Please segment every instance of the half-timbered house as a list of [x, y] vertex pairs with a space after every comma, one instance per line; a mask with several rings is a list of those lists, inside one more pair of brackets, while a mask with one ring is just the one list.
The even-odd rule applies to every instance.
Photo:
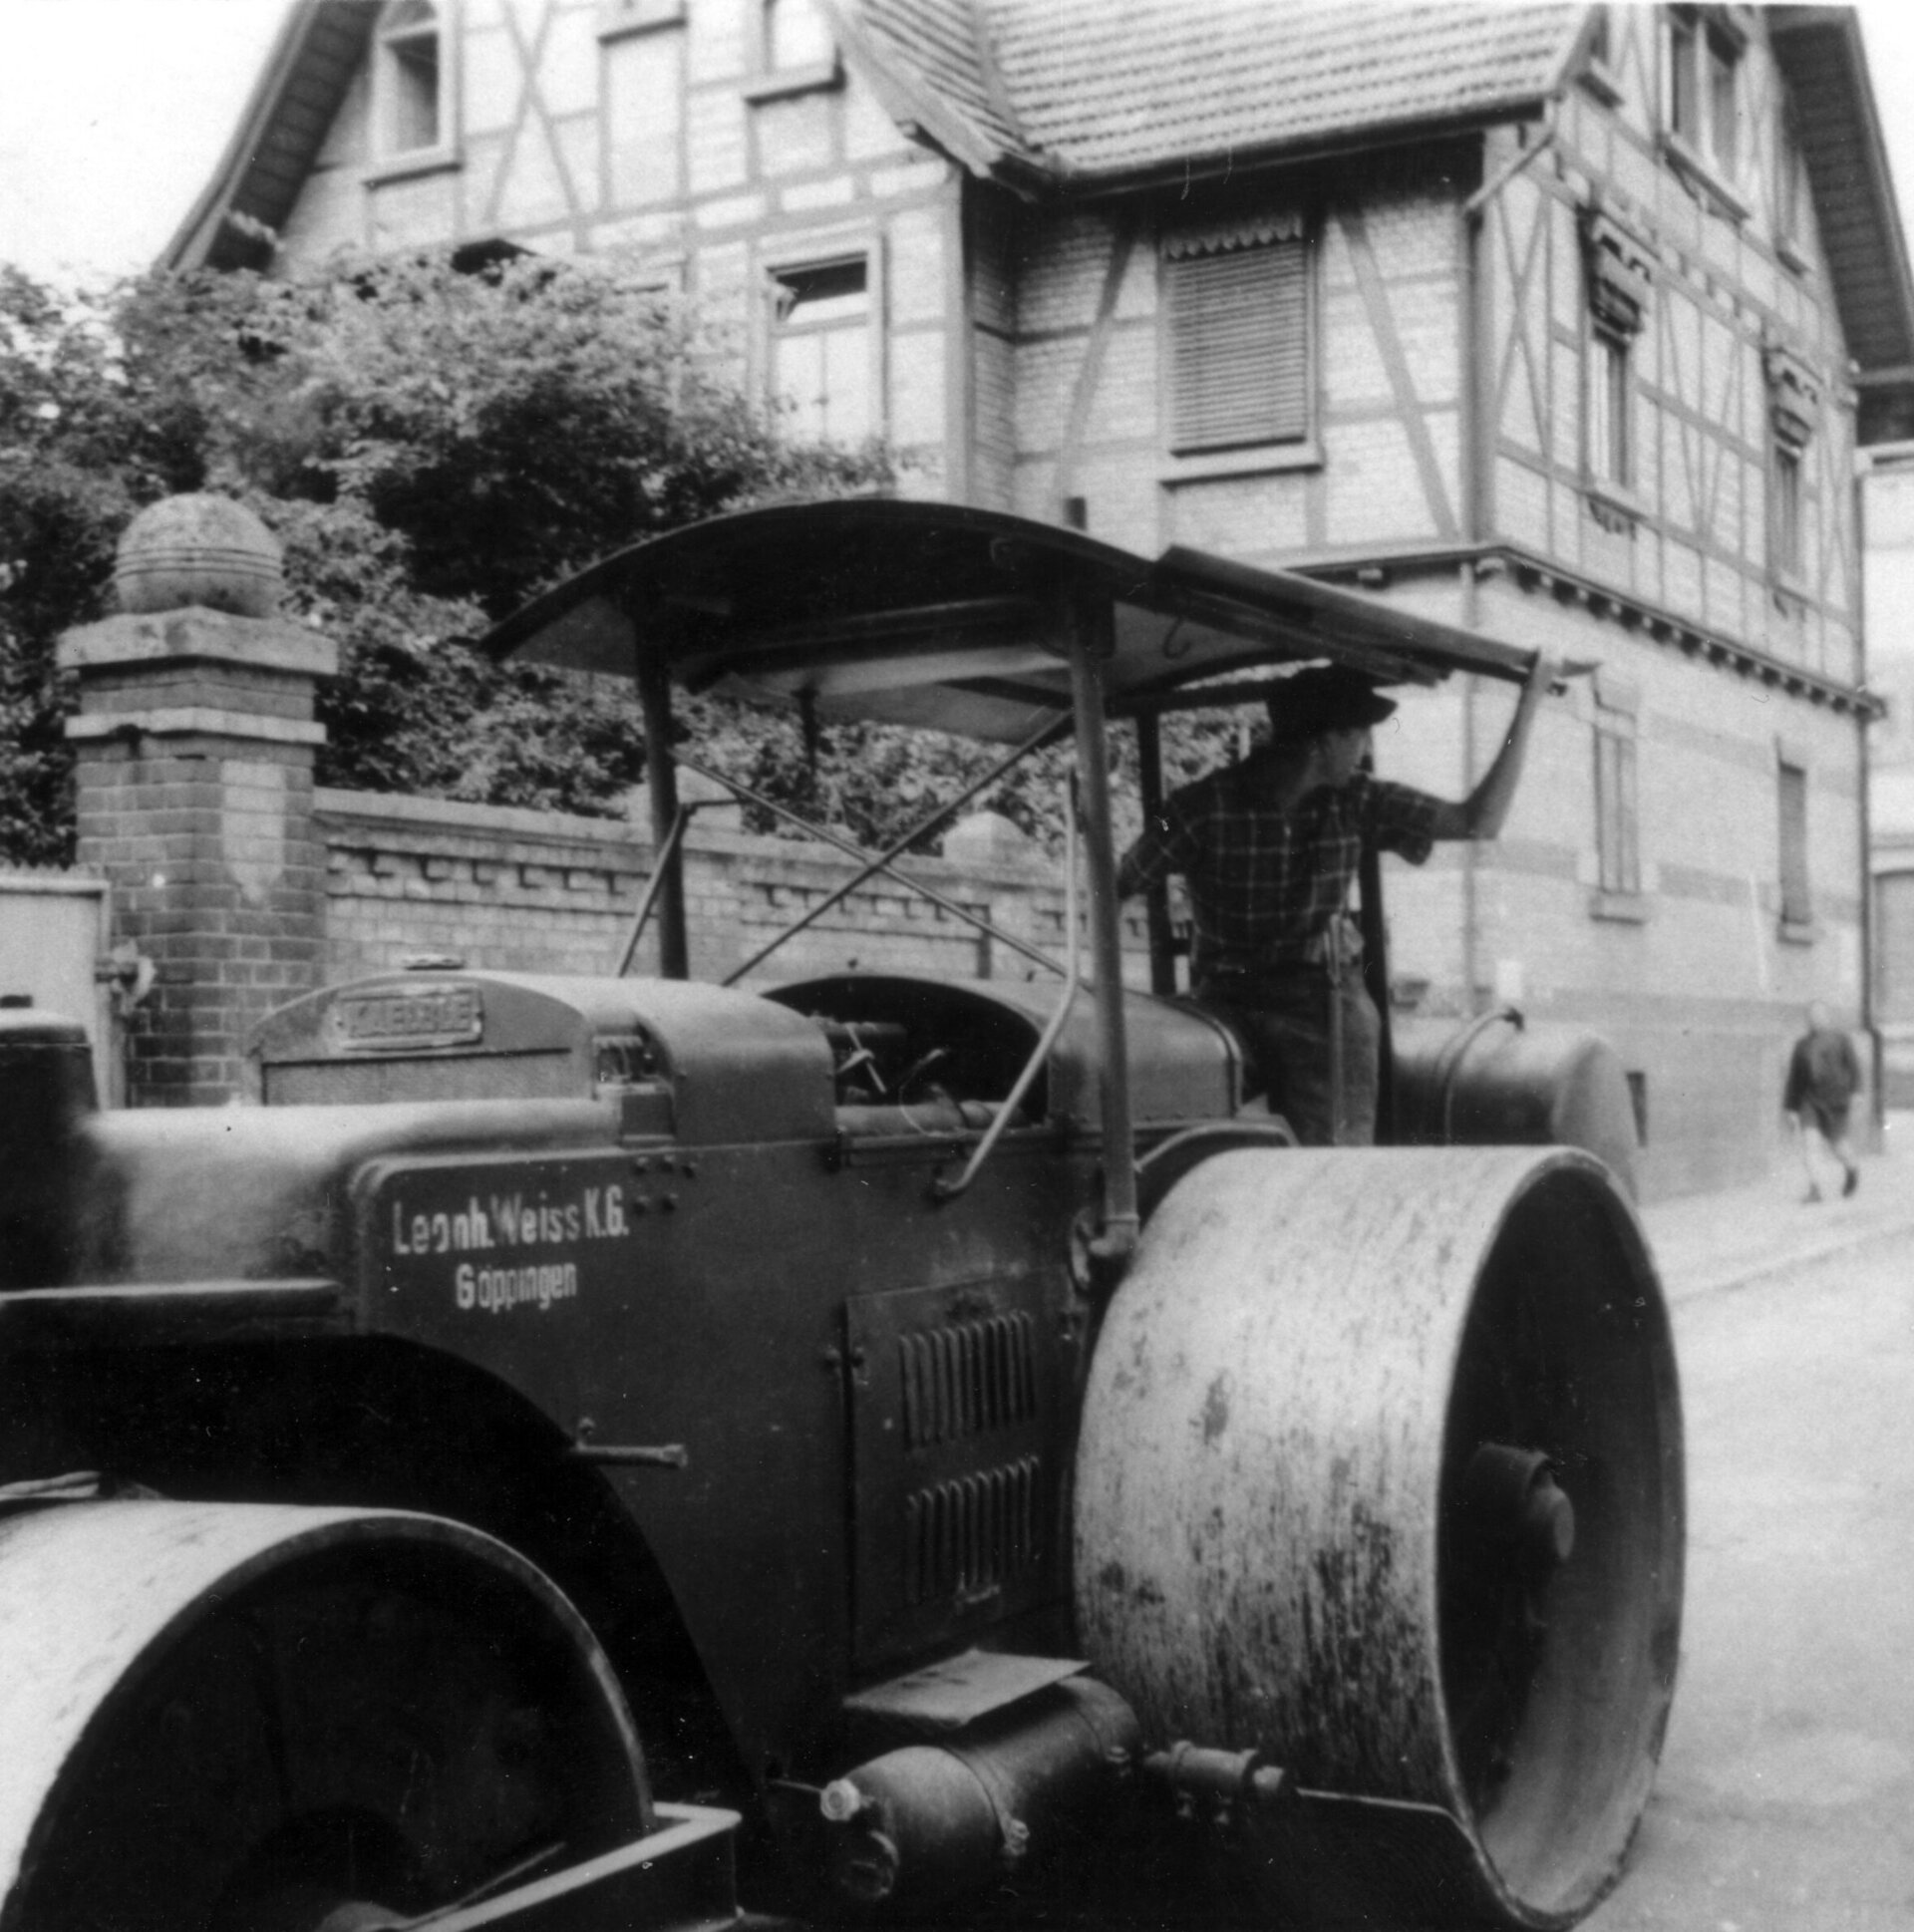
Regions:
[[[1376, 7], [1284, 0], [299, 0], [224, 161], [168, 251], [172, 264], [301, 270], [343, 245], [615, 254], [732, 322], [741, 369], [810, 433], [884, 436], [910, 459], [910, 489], [1064, 521], [1149, 553], [1175, 542], [1320, 572], [1593, 667], [1547, 710], [1509, 830], [1495, 847], [1450, 849], [1392, 881], [1396, 984], [1404, 1006], [1460, 1014], [1499, 1000], [1608, 1033], [1631, 1068], [1656, 1192], [1748, 1173], [1767, 1152], [1785, 1042], [1807, 997], [1868, 1023], [1863, 621], [1854, 476], [1856, 447], [1914, 431], [1914, 293], [1854, 14], [1820, 7], [1498, 5]], [[1506, 701], [1466, 688], [1410, 703], [1378, 749], [1385, 771], [1454, 795], [1491, 755]]]

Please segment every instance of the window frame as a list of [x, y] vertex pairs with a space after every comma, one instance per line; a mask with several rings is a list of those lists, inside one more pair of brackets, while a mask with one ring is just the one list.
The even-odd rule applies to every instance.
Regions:
[[[863, 270], [864, 309], [858, 324], [865, 338], [866, 424], [861, 437], [854, 440], [828, 439], [850, 449], [871, 438], [883, 439], [887, 431], [888, 415], [884, 378], [881, 254], [874, 236], [852, 244], [822, 247], [807, 253], [781, 254], [763, 262], [762, 392], [775, 407], [780, 406], [779, 345], [783, 340], [849, 332], [849, 321], [825, 321], [789, 327], [780, 308], [795, 278], [823, 274], [855, 264]], [[796, 409], [788, 416], [793, 425], [801, 421]]]
[[1776, 745], [1776, 914], [1778, 937], [1793, 943], [1810, 942], [1815, 935], [1811, 863], [1810, 813], [1811, 769], [1805, 753], [1799, 748], [1781, 741]]
[[[370, 160], [365, 178], [374, 183], [456, 165], [459, 159], [458, 108], [458, 26], [456, 0], [388, 0], [372, 26], [369, 119]], [[401, 110], [398, 70], [407, 61], [397, 43], [425, 41], [429, 36], [433, 43], [435, 139], [429, 143], [411, 147], [398, 147], [394, 120]], [[421, 8], [425, 17], [414, 23], [401, 23], [400, 16]]]
[[1589, 908], [1595, 917], [1641, 923], [1647, 918], [1641, 833], [1639, 763], [1639, 690], [1632, 684], [1598, 670], [1594, 689], [1591, 726], [1591, 771], [1596, 840], [1596, 881]]
[[1665, 69], [1663, 112], [1664, 141], [1672, 156], [1704, 184], [1733, 219], [1745, 219], [1753, 210], [1741, 184], [1746, 161], [1740, 130], [1747, 43], [1745, 35], [1715, 8], [1694, 6], [1669, 9], [1663, 38]]
[[842, 54], [827, 16], [810, 0], [797, 0], [812, 7], [814, 17], [824, 36], [826, 51], [807, 61], [778, 64], [774, 18], [779, 7], [792, 5], [794, 0], [756, 0], [756, 44], [755, 73], [743, 83], [742, 93], [746, 101], [753, 104], [813, 92], [838, 89], [843, 85]]
[[[658, 207], [683, 200], [689, 179], [687, 145], [689, 55], [684, 0], [603, 0], [599, 25], [598, 132], [601, 207], [607, 211]], [[674, 179], [667, 191], [628, 198], [618, 194], [617, 147], [613, 113], [613, 66], [621, 54], [638, 44], [670, 48], [676, 57], [677, 122], [672, 134]]]
[[[1166, 479], [1170, 483], [1320, 466], [1322, 458], [1321, 224], [1314, 216], [1293, 212], [1268, 218], [1227, 221], [1166, 234], [1158, 247], [1158, 413]], [[1274, 250], [1293, 251], [1303, 339], [1295, 397], [1289, 404], [1279, 397], [1272, 400], [1272, 412], [1295, 406], [1300, 418], [1292, 434], [1276, 421], [1201, 434], [1179, 434], [1179, 418], [1184, 398], [1179, 386], [1179, 363], [1191, 347], [1181, 340], [1176, 285], [1200, 263], [1267, 260]], [[1281, 290], [1271, 289], [1271, 300], [1281, 299]]]

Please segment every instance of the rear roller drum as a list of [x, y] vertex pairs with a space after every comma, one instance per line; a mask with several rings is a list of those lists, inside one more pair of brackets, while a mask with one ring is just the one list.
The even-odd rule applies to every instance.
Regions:
[[438, 1519], [361, 1511], [144, 1501], [60, 1506], [0, 1523], [0, 1732], [8, 1758], [0, 1798], [0, 1932], [359, 1932], [432, 1911], [634, 1840], [652, 1826], [643, 1763], [627, 1712], [596, 1643], [546, 1578], [489, 1537]]
[[1668, 1315], [1634, 1215], [1599, 1162], [1563, 1149], [1245, 1151], [1214, 1157], [1176, 1187], [1147, 1226], [1135, 1267], [1113, 1303], [1093, 1364], [1077, 1473], [1077, 1603], [1086, 1653], [1136, 1709], [1150, 1739], [1261, 1752], [1307, 1795], [1261, 1844], [1268, 1898], [1326, 1919], [1564, 1928], [1583, 1916], [1613, 1883], [1646, 1800], [1670, 1708], [1679, 1636], [1684, 1540], [1681, 1417]]

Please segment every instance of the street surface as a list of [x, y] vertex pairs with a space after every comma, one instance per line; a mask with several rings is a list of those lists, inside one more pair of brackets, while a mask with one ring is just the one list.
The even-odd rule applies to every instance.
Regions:
[[1593, 1932], [1664, 1928], [1669, 1932], [1905, 1932], [1914, 1920], [1914, 1234], [1731, 1288], [1675, 1300], [1688, 1435], [1690, 1549], [1682, 1672], [1660, 1779], [1622, 1887], [1588, 1923]]

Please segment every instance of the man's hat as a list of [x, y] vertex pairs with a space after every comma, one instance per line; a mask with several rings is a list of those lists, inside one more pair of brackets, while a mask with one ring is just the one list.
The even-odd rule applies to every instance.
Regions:
[[1308, 668], [1291, 676], [1267, 695], [1274, 740], [1279, 743], [1303, 742], [1326, 732], [1373, 727], [1395, 714], [1396, 702], [1383, 696], [1369, 679], [1345, 666], [1333, 665]]

